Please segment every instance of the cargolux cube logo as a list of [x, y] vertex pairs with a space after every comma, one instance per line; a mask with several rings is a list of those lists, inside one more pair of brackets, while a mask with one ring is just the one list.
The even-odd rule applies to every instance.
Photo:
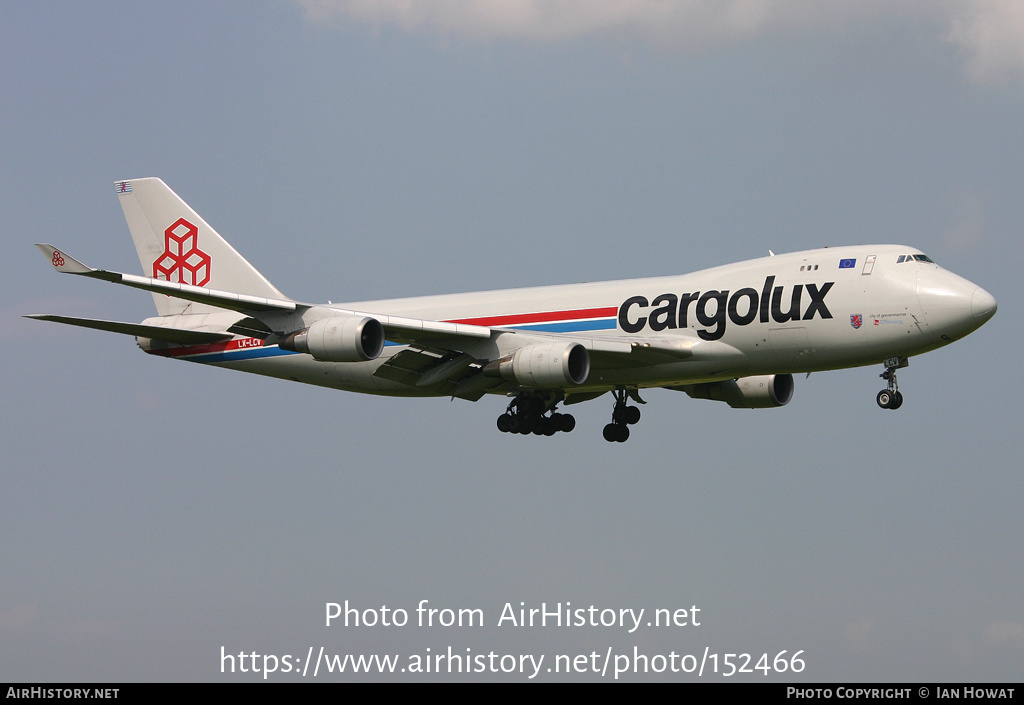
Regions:
[[183, 218], [181, 218], [165, 230], [165, 251], [153, 264], [153, 278], [204, 287], [210, 280], [211, 257], [197, 247], [198, 228]]

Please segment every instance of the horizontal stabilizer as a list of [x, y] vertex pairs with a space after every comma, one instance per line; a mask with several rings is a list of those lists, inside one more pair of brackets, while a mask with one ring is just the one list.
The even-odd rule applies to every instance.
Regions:
[[184, 345], [191, 345], [215, 343], [230, 339], [235, 336], [229, 333], [219, 333], [170, 328], [112, 321], [44, 314], [32, 314], [23, 317], [61, 323], [99, 330], [124, 334]]
[[36, 244], [36, 246], [44, 255], [57, 271], [61, 273], [86, 274], [94, 270], [78, 261], [69, 255], [56, 249], [52, 244]]

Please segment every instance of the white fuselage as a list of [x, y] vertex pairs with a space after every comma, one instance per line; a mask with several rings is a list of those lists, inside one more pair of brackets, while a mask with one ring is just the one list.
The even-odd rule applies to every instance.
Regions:
[[[891, 357], [908, 357], [946, 345], [980, 327], [995, 311], [995, 300], [980, 287], [930, 262], [912, 258], [921, 251], [899, 245], [871, 245], [820, 249], [761, 258], [675, 276], [346, 303], [343, 308], [394, 316], [466, 323], [516, 332], [461, 344], [459, 348], [481, 360], [496, 360], [534, 336], [557, 332], [564, 337], [643, 340], [692, 342], [688, 357], [663, 356], [653, 364], [602, 364], [576, 391], [669, 386], [764, 374], [807, 372], [873, 364]], [[334, 363], [318, 361], [305, 354], [288, 352], [255, 338], [240, 337], [227, 343], [152, 352], [184, 359], [345, 390], [403, 396], [419, 396], [443, 393], [429, 388], [413, 387], [376, 376], [373, 372], [405, 346], [388, 345], [378, 359], [367, 362]]]

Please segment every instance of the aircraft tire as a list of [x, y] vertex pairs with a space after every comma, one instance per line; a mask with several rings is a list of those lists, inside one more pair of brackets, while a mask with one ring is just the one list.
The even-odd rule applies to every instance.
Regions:
[[624, 416], [625, 423], [631, 425], [638, 423], [641, 417], [641, 413], [639, 408], [634, 406], [626, 407], [626, 410]]
[[624, 424], [609, 423], [603, 428], [603, 436], [606, 441], [613, 442], [625, 442], [629, 437], [629, 428]]
[[889, 408], [893, 410], [899, 409], [903, 402], [903, 395], [898, 391], [893, 393]]
[[894, 398], [892, 393], [887, 389], [879, 391], [876, 397], [876, 401], [879, 407], [885, 409], [891, 409], [893, 400]]
[[560, 431], [568, 433], [575, 429], [576, 422], [574, 416], [570, 414], [558, 414], [559, 418], [558, 422]]
[[499, 416], [497, 420], [497, 427], [500, 432], [505, 433], [510, 432], [510, 422], [511, 416], [506, 413]]

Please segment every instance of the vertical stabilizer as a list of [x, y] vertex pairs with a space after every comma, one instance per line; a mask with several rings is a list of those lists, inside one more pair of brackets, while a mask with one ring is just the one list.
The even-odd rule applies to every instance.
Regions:
[[[279, 291], [159, 178], [143, 178], [115, 182], [115, 188], [139, 257], [144, 276], [254, 296], [279, 299], [287, 298]], [[209, 306], [154, 293], [154, 300], [159, 314], [205, 313], [220, 310]]]

